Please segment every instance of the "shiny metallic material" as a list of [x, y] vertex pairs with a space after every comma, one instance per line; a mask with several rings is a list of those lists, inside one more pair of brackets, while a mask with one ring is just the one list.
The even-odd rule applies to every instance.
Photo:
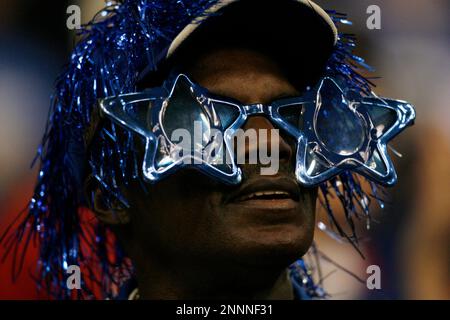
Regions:
[[[142, 167], [144, 177], [150, 182], [155, 182], [185, 166], [191, 166], [212, 177], [228, 184], [238, 184], [243, 178], [233, 152], [233, 139], [237, 130], [242, 127], [248, 117], [257, 114], [266, 116], [277, 127], [293, 137], [297, 142], [296, 165], [295, 171], [298, 182], [306, 186], [314, 186], [326, 181], [345, 170], [356, 172], [379, 184], [390, 185], [396, 183], [396, 173], [387, 151], [387, 143], [407, 126], [412, 124], [415, 117], [414, 108], [406, 102], [377, 97], [373, 92], [370, 96], [364, 96], [347, 88], [342, 88], [338, 81], [329, 77], [323, 78], [315, 88], [307, 90], [302, 96], [274, 101], [268, 105], [258, 104], [242, 105], [230, 99], [216, 97], [205, 89], [194, 83], [185, 74], [179, 74], [160, 88], [149, 89], [142, 92], [116, 96], [101, 100], [100, 105], [103, 114], [146, 139], [146, 149]], [[195, 136], [200, 136], [189, 148], [188, 153], [181, 145], [181, 139], [174, 139], [180, 128]]]

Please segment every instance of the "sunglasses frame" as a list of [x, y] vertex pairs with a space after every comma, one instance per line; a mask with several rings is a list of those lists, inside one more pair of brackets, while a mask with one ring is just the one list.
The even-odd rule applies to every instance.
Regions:
[[[299, 97], [280, 99], [268, 104], [240, 104], [234, 100], [216, 96], [192, 81], [184, 74], [178, 74], [165, 82], [162, 87], [147, 89], [141, 92], [108, 97], [99, 101], [100, 109], [104, 115], [128, 129], [141, 135], [146, 141], [146, 150], [142, 166], [144, 178], [150, 183], [154, 183], [186, 166], [191, 166], [210, 176], [227, 184], [239, 184], [242, 179], [242, 173], [233, 156], [232, 141], [237, 130], [243, 126], [250, 115], [264, 115], [275, 125], [293, 137], [297, 142], [295, 175], [299, 183], [307, 187], [315, 186], [328, 180], [346, 170], [354, 171], [379, 184], [390, 186], [396, 182], [397, 176], [392, 162], [387, 152], [387, 143], [415, 120], [415, 112], [413, 106], [404, 101], [381, 98], [374, 95], [365, 98], [352, 90], [343, 90], [341, 85], [337, 80], [330, 77], [323, 77], [316, 87], [307, 89], [305, 93]], [[171, 141], [164, 129], [163, 120], [166, 109], [170, 107], [170, 102], [177, 87], [182, 81], [189, 86], [191, 93], [208, 118], [211, 124], [211, 106], [214, 113], [214, 104], [228, 105], [239, 110], [239, 115], [223, 132], [223, 141], [230, 160], [231, 172], [227, 173], [195, 155], [189, 155], [175, 159], [167, 166], [157, 167], [156, 158], [162, 143], [174, 149], [177, 145]], [[317, 118], [321, 102], [321, 90], [326, 82], [336, 87], [347, 105], [364, 126], [364, 140], [353, 154], [343, 155], [330, 151], [320, 138], [317, 129]], [[386, 108], [395, 112], [397, 119], [380, 137], [375, 135], [376, 130], [370, 114], [369, 108]], [[286, 121], [280, 113], [281, 108], [300, 104], [304, 111], [303, 115], [304, 125], [302, 130]], [[306, 162], [308, 150], [312, 151], [323, 162], [327, 163], [328, 169], [313, 176], [309, 174]], [[132, 117], [128, 109], [133, 104], [139, 102], [148, 102], [148, 110], [144, 110], [145, 115], [138, 119]], [[381, 172], [369, 164], [376, 151], [385, 170]], [[309, 144], [315, 145], [314, 149], [307, 149]], [[187, 160], [193, 160], [195, 164], [188, 164]]]

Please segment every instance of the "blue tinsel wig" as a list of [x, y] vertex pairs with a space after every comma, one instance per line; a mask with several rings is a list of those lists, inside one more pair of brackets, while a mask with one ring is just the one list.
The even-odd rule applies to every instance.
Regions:
[[[98, 139], [95, 150], [87, 153], [86, 134], [92, 134], [93, 111], [99, 98], [135, 91], [139, 74], [145, 69], [156, 69], [165, 51], [172, 40], [190, 21], [218, 0], [124, 0], [112, 2], [81, 30], [81, 40], [74, 49], [69, 63], [57, 81], [47, 126], [37, 157], [40, 163], [40, 168], [36, 187], [25, 216], [18, 228], [9, 229], [2, 240], [8, 251], [18, 257], [14, 273], [20, 272], [24, 253], [20, 253], [19, 244], [26, 246], [33, 239], [38, 240], [40, 247], [40, 257], [38, 267], [39, 285], [57, 298], [105, 298], [114, 297], [124, 282], [133, 276], [132, 264], [125, 257], [115, 242], [107, 226], [94, 222], [82, 207], [86, 205], [86, 199], [82, 193], [84, 175], [87, 170], [98, 181], [108, 202], [119, 201], [126, 207], [127, 201], [120, 192], [118, 186], [140, 179], [138, 172], [140, 163], [133, 146], [133, 135], [109, 122], [96, 133]], [[347, 172], [320, 186], [322, 203], [328, 213], [332, 228], [356, 246], [356, 238], [354, 232], [354, 217], [364, 216], [368, 218], [368, 198], [356, 177]], [[367, 68], [363, 60], [352, 53], [355, 43], [352, 35], [339, 34], [339, 38], [326, 69], [327, 73], [344, 77], [349, 85], [365, 93], [370, 93], [370, 83], [358, 73], [358, 67]], [[72, 292], [65, 287], [66, 270], [69, 265], [82, 266], [83, 290]], [[348, 235], [334, 217], [329, 200], [329, 196], [338, 196], [351, 231]], [[310, 277], [305, 281], [300, 281], [311, 296], [322, 295], [321, 291], [312, 281], [303, 260], [299, 260], [295, 266], [300, 277]], [[335, 24], [349, 23], [344, 15], [329, 10]]]

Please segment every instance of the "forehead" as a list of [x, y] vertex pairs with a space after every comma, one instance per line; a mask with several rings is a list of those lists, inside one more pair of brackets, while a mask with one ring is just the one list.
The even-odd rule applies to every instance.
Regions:
[[294, 86], [288, 79], [278, 62], [269, 56], [261, 52], [251, 49], [236, 47], [225, 47], [221, 48], [216, 48], [206, 51], [199, 55], [192, 58], [190, 62], [183, 67], [183, 72], [187, 73], [193, 80], [209, 90], [213, 93], [234, 98], [244, 103], [267, 103], [280, 96], [290, 96], [298, 94], [298, 90]]

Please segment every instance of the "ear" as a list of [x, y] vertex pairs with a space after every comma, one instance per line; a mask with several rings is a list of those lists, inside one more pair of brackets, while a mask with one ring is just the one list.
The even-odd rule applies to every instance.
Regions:
[[84, 190], [85, 196], [89, 207], [95, 214], [99, 220], [107, 224], [113, 225], [117, 225], [128, 224], [130, 220], [128, 209], [124, 207], [124, 205], [115, 199], [111, 200], [109, 204], [104, 195], [97, 180], [94, 177], [90, 176], [86, 179], [84, 186]]

